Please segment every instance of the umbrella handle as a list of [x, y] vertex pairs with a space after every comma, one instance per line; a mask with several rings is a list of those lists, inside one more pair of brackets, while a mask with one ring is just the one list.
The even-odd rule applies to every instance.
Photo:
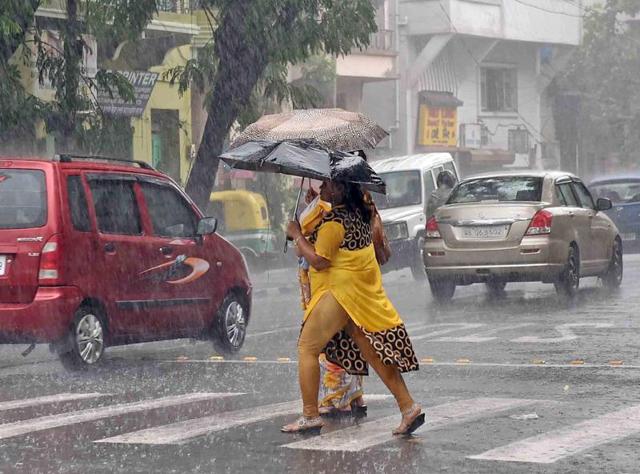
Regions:
[[[297, 219], [297, 213], [299, 205], [300, 200], [302, 193], [304, 181], [304, 176], [301, 181], [300, 187], [298, 193], [296, 203], [290, 219], [291, 220]], [[292, 240], [287, 236], [285, 236], [285, 240], [283, 252], [284, 253], [286, 254], [288, 249], [288, 242]]]

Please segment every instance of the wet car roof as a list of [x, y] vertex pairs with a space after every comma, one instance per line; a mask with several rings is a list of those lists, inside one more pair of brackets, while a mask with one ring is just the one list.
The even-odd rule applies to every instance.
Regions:
[[557, 171], [543, 171], [528, 170], [524, 171], [504, 171], [485, 173], [474, 175], [466, 178], [461, 181], [467, 181], [475, 179], [484, 178], [516, 177], [532, 177], [543, 178], [548, 177], [552, 179], [555, 179], [568, 176], [573, 178], [577, 178], [577, 176], [569, 172]]
[[600, 177], [591, 181], [590, 183], [591, 185], [595, 184], [599, 184], [617, 182], [640, 181], [640, 175], [612, 175], [610, 176]]

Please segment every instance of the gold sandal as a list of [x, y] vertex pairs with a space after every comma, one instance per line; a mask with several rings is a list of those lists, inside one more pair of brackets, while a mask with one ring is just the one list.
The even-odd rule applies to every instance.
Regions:
[[402, 420], [399, 426], [393, 431], [393, 435], [408, 435], [412, 433], [425, 423], [425, 416], [420, 405], [414, 404], [408, 409], [402, 412]]
[[319, 433], [321, 429], [324, 425], [324, 423], [320, 416], [311, 418], [302, 416], [292, 423], [285, 425], [281, 427], [281, 432], [288, 433], [304, 433], [315, 432]]

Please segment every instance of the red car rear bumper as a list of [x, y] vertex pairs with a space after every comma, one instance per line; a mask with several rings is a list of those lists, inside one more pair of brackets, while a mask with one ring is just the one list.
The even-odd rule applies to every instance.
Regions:
[[27, 304], [6, 304], [0, 303], [0, 343], [36, 342], [41, 343], [54, 342], [62, 338], [68, 331], [75, 312], [82, 300], [82, 295], [79, 289], [75, 287], [39, 287], [33, 301]]

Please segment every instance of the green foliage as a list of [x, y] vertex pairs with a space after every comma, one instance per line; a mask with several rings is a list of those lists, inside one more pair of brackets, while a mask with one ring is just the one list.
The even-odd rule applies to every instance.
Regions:
[[294, 106], [313, 105], [320, 99], [309, 84], [293, 85], [286, 83], [286, 72], [289, 65], [298, 65], [315, 55], [339, 56], [348, 54], [355, 48], [365, 49], [368, 45], [371, 33], [376, 31], [375, 9], [371, 0], [202, 0], [201, 4], [207, 15], [211, 29], [212, 43], [208, 53], [189, 63], [184, 69], [173, 70], [173, 77], [183, 87], [190, 83], [207, 86], [208, 94], [206, 104], [208, 115], [202, 142], [187, 184], [187, 190], [198, 205], [205, 205], [214, 182], [218, 161], [210, 159], [219, 155], [231, 127], [237, 122], [248, 123], [262, 112], [288, 99]]
[[[94, 98], [98, 90], [106, 91], [111, 96], [117, 95], [128, 101], [134, 101], [133, 87], [122, 75], [99, 69], [94, 77], [82, 68], [83, 53], [95, 53], [86, 39], [92, 37], [102, 43], [113, 44], [137, 38], [156, 12], [155, 0], [68, 0], [61, 3], [66, 8], [68, 19], [60, 24], [61, 45], [50, 44], [43, 33], [33, 20], [41, 1], [0, 0], [0, 67], [3, 78], [8, 78], [0, 87], [0, 129], [6, 136], [19, 129], [33, 128], [37, 120], [43, 119], [48, 131], [68, 139], [82, 140], [88, 125], [99, 127], [106, 122]], [[39, 83], [49, 82], [55, 91], [55, 101], [45, 104], [24, 90], [17, 64], [21, 62], [26, 67], [35, 62]], [[20, 26], [14, 18], [23, 20]]]
[[581, 98], [581, 106], [578, 112], [578, 120], [585, 148], [601, 156], [615, 150], [628, 160], [640, 161], [640, 37], [623, 20], [626, 15], [633, 16], [640, 12], [640, 3], [636, 0], [607, 0], [602, 7], [587, 10], [584, 20], [584, 32], [583, 44], [579, 47], [568, 68], [557, 80], [560, 93], [578, 93]]

